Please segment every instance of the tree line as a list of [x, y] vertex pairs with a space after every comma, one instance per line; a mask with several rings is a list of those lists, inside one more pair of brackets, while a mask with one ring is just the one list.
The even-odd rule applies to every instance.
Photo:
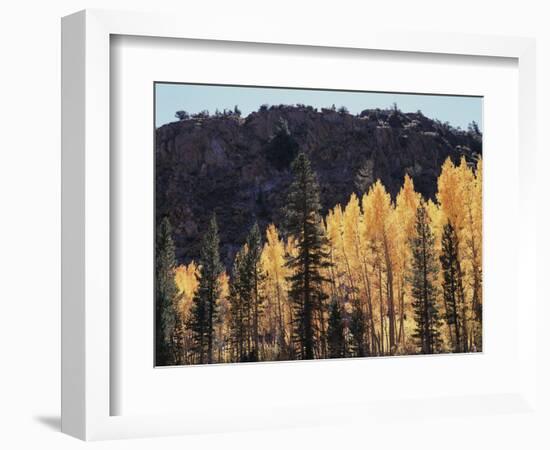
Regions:
[[436, 200], [424, 199], [414, 188], [413, 180], [406, 174], [401, 190], [393, 200], [380, 181], [361, 186], [360, 192], [352, 194], [346, 206], [337, 205], [323, 217], [317, 178], [306, 155], [300, 152], [291, 165], [293, 180], [288, 191], [281, 232], [273, 223], [262, 233], [257, 223], [252, 226], [228, 274], [220, 261], [218, 227], [214, 213], [203, 235], [199, 262], [177, 266], [170, 222], [165, 217], [158, 227], [156, 243], [156, 365], [170, 365], [333, 358], [482, 351], [482, 160], [471, 166], [463, 157], [457, 165], [447, 158], [441, 169]]

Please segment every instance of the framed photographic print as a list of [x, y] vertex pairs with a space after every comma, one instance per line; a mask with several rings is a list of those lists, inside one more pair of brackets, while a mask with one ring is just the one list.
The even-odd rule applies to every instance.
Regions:
[[439, 416], [482, 417], [488, 429], [499, 429], [489, 418], [508, 410], [519, 417], [536, 412], [536, 330], [527, 312], [536, 308], [534, 242], [533, 190], [534, 142], [534, 44], [530, 39], [373, 31], [330, 36], [313, 25], [310, 33], [228, 26], [209, 33], [197, 24], [165, 15], [87, 11], [63, 18], [63, 248], [62, 429], [85, 440], [346, 423], [391, 423], [437, 410]]
[[482, 352], [482, 98], [475, 97], [213, 85], [155, 83], [155, 220], [156, 366], [475, 352]]

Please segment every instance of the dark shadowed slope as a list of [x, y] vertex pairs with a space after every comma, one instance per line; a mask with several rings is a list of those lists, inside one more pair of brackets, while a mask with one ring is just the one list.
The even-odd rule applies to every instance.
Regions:
[[263, 231], [270, 221], [281, 226], [281, 213], [290, 179], [289, 164], [300, 149], [306, 152], [318, 176], [321, 188], [321, 200], [325, 211], [337, 204], [346, 202], [352, 192], [363, 193], [378, 177], [394, 197], [398, 191], [406, 173], [412, 176], [417, 190], [427, 198], [435, 198], [436, 182], [442, 164], [449, 155], [456, 162], [463, 156], [472, 163], [482, 151], [481, 136], [477, 130], [462, 131], [425, 117], [421, 113], [405, 114], [395, 110], [367, 110], [356, 116], [331, 109], [316, 110], [306, 106], [277, 106], [269, 108], [265, 107], [245, 118], [232, 114], [194, 117], [165, 125], [156, 130], [156, 221], [168, 214], [174, 229], [177, 259], [183, 264], [198, 258], [200, 239], [213, 210], [218, 215], [222, 260], [229, 265], [237, 248], [241, 246], [254, 220], [258, 220]]

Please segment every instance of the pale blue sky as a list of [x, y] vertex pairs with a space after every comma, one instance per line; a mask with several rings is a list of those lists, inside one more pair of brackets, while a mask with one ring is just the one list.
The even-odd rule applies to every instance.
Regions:
[[425, 116], [445, 122], [449, 122], [452, 126], [466, 129], [469, 123], [476, 121], [482, 131], [482, 97], [476, 97], [366, 92], [360, 92], [250, 87], [157, 83], [155, 87], [156, 102], [155, 121], [157, 127], [177, 120], [174, 115], [177, 110], [184, 110], [191, 114], [208, 109], [212, 114], [216, 110], [233, 109], [237, 104], [244, 117], [264, 104], [272, 105], [300, 103], [318, 108], [336, 106], [346, 106], [350, 113], [356, 114], [365, 109], [376, 108], [389, 108], [395, 102], [402, 112], [415, 112], [420, 109]]

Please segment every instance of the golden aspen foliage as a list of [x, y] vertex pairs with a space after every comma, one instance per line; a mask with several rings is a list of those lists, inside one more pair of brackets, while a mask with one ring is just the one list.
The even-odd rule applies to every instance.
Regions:
[[343, 217], [342, 237], [343, 243], [343, 252], [350, 275], [350, 279], [353, 280], [353, 288], [359, 291], [360, 279], [360, 273], [362, 261], [362, 256], [363, 246], [360, 234], [362, 218], [362, 214], [359, 205], [359, 200], [353, 192], [349, 201], [344, 210]]
[[[346, 227], [342, 207], [338, 203], [329, 213], [326, 219], [326, 229], [329, 246], [328, 252], [331, 265], [328, 270], [328, 277], [330, 280], [331, 295], [333, 299], [343, 303], [349, 299], [355, 297], [357, 288], [356, 284], [357, 278], [352, 269], [352, 264], [350, 263], [349, 246], [345, 242], [351, 240], [349, 227], [348, 223], [348, 232], [345, 232]], [[348, 214], [348, 222], [350, 221], [350, 214]]]
[[441, 249], [441, 238], [444, 226], [447, 220], [447, 218], [440, 207], [430, 199], [425, 204], [426, 209], [428, 214], [432, 231], [434, 234], [436, 251], [439, 253]]
[[225, 299], [229, 294], [229, 277], [225, 271], [220, 274], [219, 278], [220, 284], [220, 291], [219, 298], [221, 299]]
[[365, 222], [365, 230], [369, 239], [381, 239], [384, 232], [387, 219], [392, 207], [391, 202], [391, 197], [384, 187], [380, 180], [377, 180], [374, 185], [370, 188], [369, 192], [363, 196], [362, 203], [363, 211]]
[[482, 172], [482, 161], [480, 157], [477, 162], [475, 172], [473, 186], [472, 207], [473, 229], [472, 231], [476, 246], [478, 250], [476, 257], [477, 259], [476, 263], [481, 269], [482, 257], [482, 235], [483, 221], [482, 214], [483, 204], [482, 191], [483, 187]]
[[[316, 344], [315, 357], [325, 357], [329, 317], [329, 304], [338, 303], [342, 317], [347, 356], [413, 354], [419, 351], [414, 339], [418, 319], [414, 313], [411, 274], [413, 263], [412, 241], [415, 234], [418, 207], [422, 204], [426, 211], [425, 223], [430, 233], [430, 250], [435, 258], [432, 266], [435, 303], [443, 319], [439, 331], [443, 343], [437, 351], [456, 351], [458, 339], [451, 332], [453, 318], [449, 314], [443, 291], [446, 282], [443, 270], [446, 252], [442, 245], [444, 232], [450, 223], [456, 234], [456, 256], [453, 262], [458, 271], [452, 280], [458, 284], [456, 303], [461, 308], [459, 312], [461, 342], [460, 351], [482, 351], [482, 158], [473, 163], [463, 158], [456, 164], [449, 158], [442, 165], [434, 199], [424, 198], [416, 191], [412, 176], [405, 175], [400, 189], [394, 199], [379, 179], [360, 198], [353, 192], [345, 203], [332, 205], [322, 222], [327, 239], [325, 257], [328, 263], [322, 267], [322, 291], [326, 296], [326, 306], [318, 308], [313, 318]], [[298, 240], [291, 236], [282, 238], [275, 223], [266, 227], [260, 261], [263, 275], [259, 287], [263, 300], [259, 318], [260, 358], [268, 360], [293, 359], [297, 331], [293, 331], [297, 312], [289, 298], [290, 278], [293, 274], [288, 265], [289, 258], [299, 255]], [[231, 300], [230, 277], [224, 272], [219, 276], [220, 292], [217, 302], [218, 314], [215, 340], [216, 362], [235, 361], [235, 347], [231, 339]], [[191, 262], [177, 267], [174, 275], [179, 297], [180, 313], [184, 321], [198, 287], [198, 266]], [[248, 252], [247, 243], [242, 243], [241, 254]], [[356, 337], [362, 342], [361, 354], [357, 349]], [[186, 346], [183, 359], [188, 358]], [[184, 347], [187, 338], [184, 332]]]
[[470, 349], [481, 350], [482, 342], [481, 336], [482, 292], [482, 268], [481, 264], [482, 252], [482, 162], [479, 158], [475, 169], [470, 166], [463, 157], [457, 167], [448, 159], [443, 165], [441, 174], [438, 180], [438, 192], [437, 196], [442, 212], [457, 232], [460, 275], [466, 298], [468, 322], [467, 326], [468, 338], [468, 345]]
[[464, 184], [461, 179], [461, 175], [457, 168], [452, 162], [450, 158], [447, 158], [442, 167], [441, 173], [438, 179], [438, 185], [437, 200], [445, 216], [456, 230], [462, 230], [465, 218], [465, 199]]
[[218, 361], [222, 362], [226, 361], [227, 356], [226, 351], [228, 343], [229, 329], [229, 322], [230, 306], [228, 296], [229, 298], [229, 277], [225, 271], [219, 275], [219, 296], [217, 301], [218, 309], [218, 313], [217, 322], [215, 328], [216, 340], [218, 356]]
[[394, 260], [395, 244], [392, 236], [395, 232], [395, 224], [391, 220], [393, 206], [390, 195], [386, 190], [380, 180], [377, 180], [363, 197], [362, 202], [364, 222], [364, 236], [371, 254], [372, 286], [372, 304], [377, 303], [374, 309], [378, 310], [377, 316], [374, 321], [378, 320], [377, 353], [382, 354], [387, 353], [392, 354], [397, 351], [398, 330], [396, 320], [397, 305], [395, 301], [394, 282]]
[[276, 334], [275, 338], [280, 343], [281, 338], [285, 343], [288, 338], [284, 324], [289, 322], [290, 318], [290, 305], [288, 305], [287, 292], [288, 283], [287, 278], [290, 274], [290, 270], [286, 267], [285, 248], [284, 242], [279, 237], [279, 232], [274, 224], [270, 224], [267, 228], [266, 233], [266, 241], [262, 252], [261, 261], [262, 267], [266, 276], [265, 281], [265, 291], [267, 302], [263, 326], [269, 332]]
[[400, 224], [400, 234], [408, 240], [414, 230], [415, 214], [421, 199], [421, 195], [415, 191], [413, 180], [409, 175], [405, 175], [403, 185], [396, 197], [395, 208], [397, 219]]
[[279, 233], [274, 224], [270, 224], [267, 228], [266, 233], [266, 240], [262, 255], [262, 263], [264, 269], [273, 283], [277, 283], [284, 287], [285, 279], [288, 274], [288, 270], [285, 266], [285, 246], [283, 241], [279, 237]]
[[395, 255], [395, 260], [401, 283], [402, 286], [408, 270], [408, 262], [410, 258], [410, 248], [409, 241], [414, 231], [415, 219], [416, 211], [420, 202], [421, 196], [415, 191], [413, 180], [407, 175], [405, 175], [403, 186], [396, 197], [395, 207], [392, 213], [392, 221], [394, 224], [394, 229], [395, 233], [393, 238], [395, 243], [396, 250]]
[[336, 205], [334, 209], [329, 211], [325, 221], [325, 230], [328, 242], [328, 252], [331, 265], [328, 270], [328, 276], [330, 280], [330, 293], [333, 299], [342, 298], [342, 294], [340, 291], [340, 278], [343, 274], [342, 270], [343, 266], [342, 259], [343, 248], [342, 229], [342, 213], [340, 205]]
[[193, 297], [198, 287], [198, 281], [197, 277], [198, 273], [198, 266], [192, 261], [187, 265], [180, 265], [175, 270], [175, 282], [178, 289], [178, 293], [180, 297], [180, 307], [183, 317], [186, 317], [189, 311]]
[[343, 215], [343, 236], [345, 248], [354, 254], [360, 252], [361, 246], [358, 237], [360, 226], [361, 211], [359, 205], [359, 201], [355, 193], [352, 193], [348, 203], [345, 208]]
[[421, 200], [421, 195], [415, 191], [413, 179], [408, 175], [405, 175], [403, 185], [396, 197], [395, 206], [392, 214], [394, 223], [396, 224], [394, 239], [396, 248], [395, 256], [396, 272], [396, 295], [399, 307], [399, 316], [398, 339], [401, 351], [404, 351], [406, 337], [412, 334], [414, 327], [410, 297], [410, 290], [407, 282], [407, 278], [410, 270], [411, 251], [410, 244], [410, 240], [413, 235], [415, 226], [416, 212]]

